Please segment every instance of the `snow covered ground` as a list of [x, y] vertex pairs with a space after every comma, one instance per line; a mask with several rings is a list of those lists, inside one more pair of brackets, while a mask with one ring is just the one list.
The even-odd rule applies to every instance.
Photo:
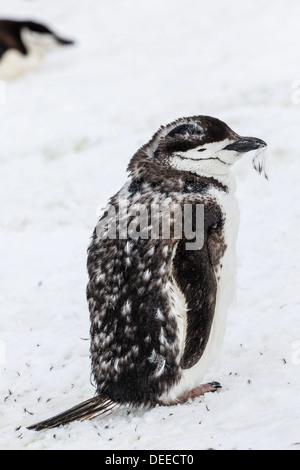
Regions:
[[[300, 123], [299, 84], [299, 25], [300, 5], [298, 0], [227, 1], [171, 0], [113, 0], [64, 0], [60, 2], [13, 0], [0, 0], [0, 15], [45, 21], [63, 35], [76, 39], [78, 45], [48, 55], [40, 70], [6, 85], [6, 105], [0, 105], [0, 408], [0, 449], [275, 449], [300, 450], [300, 254], [299, 250], [300, 200], [299, 129]], [[159, 126], [181, 116], [206, 114], [221, 118], [240, 134], [258, 136], [269, 143], [269, 183], [253, 171], [250, 155], [236, 165], [241, 221], [238, 244], [238, 282], [236, 303], [230, 312], [223, 350], [207, 375], [206, 380], [218, 380], [223, 386], [221, 391], [176, 407], [159, 407], [147, 412], [120, 410], [103, 420], [72, 424], [65, 428], [36, 433], [25, 430], [26, 426], [50, 416], [94, 395], [90, 380], [88, 311], [85, 298], [86, 274], [86, 251], [97, 216], [97, 211], [125, 180], [127, 163], [137, 148], [149, 139]]]

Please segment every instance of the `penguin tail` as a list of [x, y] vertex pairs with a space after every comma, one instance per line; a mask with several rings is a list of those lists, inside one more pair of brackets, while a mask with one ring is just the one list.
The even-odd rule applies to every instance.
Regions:
[[109, 415], [114, 409], [118, 404], [106, 398], [99, 396], [95, 396], [97, 397], [92, 398], [73, 407], [68, 410], [57, 415], [51, 418], [30, 426], [26, 429], [37, 431], [58, 427], [58, 426], [67, 424], [74, 421], [79, 420], [83, 421], [84, 420], [96, 418], [97, 416], [104, 415]]

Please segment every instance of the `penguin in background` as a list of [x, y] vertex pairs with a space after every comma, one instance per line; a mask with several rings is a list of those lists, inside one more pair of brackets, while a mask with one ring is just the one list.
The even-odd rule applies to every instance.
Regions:
[[61, 37], [44, 25], [33, 21], [21, 21], [4, 19], [0, 19], [0, 79], [5, 80], [15, 79], [30, 71], [35, 70], [39, 67], [45, 55], [49, 52], [59, 47], [64, 46], [73, 45], [75, 41], [67, 39]]
[[[204, 375], [218, 353], [224, 334], [227, 312], [235, 293], [235, 247], [239, 218], [235, 194], [235, 181], [230, 169], [246, 152], [257, 151], [252, 163], [259, 174], [265, 170], [261, 156], [267, 144], [263, 140], [252, 137], [241, 137], [222, 121], [208, 116], [195, 116], [180, 119], [160, 128], [150, 141], [139, 149], [128, 164], [129, 179], [116, 195], [111, 198], [93, 234], [88, 253], [87, 265], [89, 277], [87, 296], [90, 314], [90, 352], [93, 377], [96, 389], [96, 396], [62, 413], [27, 428], [35, 431], [107, 414], [117, 407], [123, 405], [139, 408], [177, 404], [220, 388], [218, 382], [201, 384]], [[197, 224], [196, 205], [204, 207], [201, 244], [190, 248], [187, 243], [192, 237], [175, 235], [175, 222], [183, 217], [185, 205], [193, 208], [191, 219], [194, 230]], [[153, 207], [171, 207], [173, 203], [176, 207], [180, 217], [170, 217], [169, 237], [149, 236], [149, 232], [155, 225], [161, 229], [161, 211], [151, 212]], [[124, 235], [124, 229], [137, 220], [136, 206], [146, 209], [146, 218], [138, 236]]]

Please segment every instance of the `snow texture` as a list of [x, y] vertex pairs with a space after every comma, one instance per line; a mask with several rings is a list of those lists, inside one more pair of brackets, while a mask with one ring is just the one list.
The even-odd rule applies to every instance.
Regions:
[[[299, 0], [229, 1], [167, 0], [123, 0], [49, 1], [1, 0], [1, 17], [31, 18], [48, 23], [60, 34], [77, 40], [76, 46], [62, 49], [47, 56], [39, 70], [6, 84], [6, 104], [0, 104], [0, 204], [1, 210], [0, 279], [0, 447], [4, 449], [240, 449], [300, 449], [300, 299], [299, 202], [300, 198], [299, 133], [300, 112], [299, 31]], [[241, 217], [238, 245], [238, 281], [236, 301], [230, 312], [223, 349], [206, 377], [206, 381], [217, 380], [223, 385], [222, 390], [179, 406], [159, 407], [146, 411], [119, 410], [105, 419], [71, 424], [67, 427], [38, 433], [26, 430], [26, 426], [51, 416], [93, 396], [94, 389], [90, 382], [89, 340], [89, 322], [85, 291], [87, 281], [86, 252], [99, 210], [125, 181], [128, 161], [139, 146], [148, 141], [158, 127], [179, 117], [206, 113], [223, 120], [239, 134], [260, 137], [268, 143], [268, 181], [253, 170], [251, 153], [235, 166]]]

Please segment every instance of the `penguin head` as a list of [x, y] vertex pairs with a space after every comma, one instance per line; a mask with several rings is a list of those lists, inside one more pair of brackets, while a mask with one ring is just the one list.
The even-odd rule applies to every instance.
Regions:
[[55, 33], [46, 26], [32, 21], [21, 22], [21, 36], [25, 46], [29, 49], [38, 49], [42, 52], [46, 53], [51, 51], [61, 46], [72, 45], [74, 44], [74, 41], [67, 39], [62, 38]]
[[242, 137], [236, 133], [226, 124], [218, 119], [207, 116], [199, 116], [180, 120], [175, 125], [171, 125], [171, 129], [166, 135], [162, 135], [158, 142], [154, 157], [160, 159], [166, 164], [173, 168], [184, 171], [189, 171], [204, 174], [208, 174], [212, 176], [226, 174], [230, 171], [231, 166], [242, 157], [242, 155], [250, 151], [266, 147], [266, 143], [262, 140], [254, 137]]
[[195, 173], [200, 175], [216, 177], [229, 174], [232, 165], [236, 162], [246, 153], [250, 151], [265, 148], [267, 144], [263, 140], [253, 137], [242, 137], [235, 132], [225, 123], [215, 118], [208, 116], [197, 116], [178, 119], [166, 126], [162, 126], [149, 142], [138, 151], [131, 161], [128, 169], [132, 172], [139, 173], [139, 167], [147, 167], [147, 171], [152, 171], [149, 164], [151, 161], [156, 171], [162, 171], [166, 177], [168, 173], [174, 175], [174, 171]]

